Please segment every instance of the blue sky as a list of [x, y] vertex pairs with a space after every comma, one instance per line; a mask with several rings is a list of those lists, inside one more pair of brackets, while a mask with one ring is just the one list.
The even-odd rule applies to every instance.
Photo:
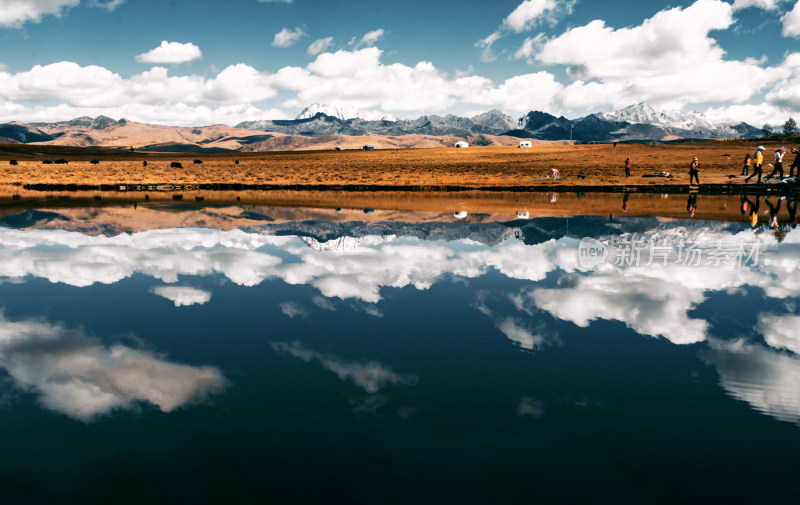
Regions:
[[470, 114], [498, 108], [516, 117], [532, 109], [575, 117], [591, 112], [614, 110], [642, 100], [661, 108], [701, 111], [759, 124], [781, 122], [800, 111], [800, 0], [691, 0], [674, 2], [570, 0], [422, 1], [302, 0], [282, 1], [232, 0], [223, 4], [199, 0], [0, 0], [0, 121], [53, 121], [100, 114], [162, 124], [235, 124], [242, 120], [293, 117], [305, 106], [317, 102], [355, 107], [366, 117], [411, 117], [434, 113]]

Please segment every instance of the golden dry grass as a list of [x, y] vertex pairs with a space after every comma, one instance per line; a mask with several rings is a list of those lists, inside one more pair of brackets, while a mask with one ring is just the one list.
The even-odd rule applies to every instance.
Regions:
[[[398, 150], [376, 150], [203, 154], [157, 154], [94, 150], [89, 151], [51, 146], [0, 146], [0, 184], [156, 184], [160, 183], [191, 184], [238, 183], [242, 184], [403, 186], [411, 188], [456, 185], [476, 188], [521, 186], [546, 188], [553, 185], [578, 184], [590, 186], [688, 184], [688, 162], [694, 155], [700, 158], [702, 183], [741, 182], [741, 178], [729, 179], [728, 175], [739, 175], [744, 154], [753, 151], [756, 144], [750, 140], [650, 146], [646, 145], [536, 145], [529, 149], [505, 146]], [[626, 155], [632, 157], [633, 177], [625, 178], [622, 169]], [[69, 159], [69, 165], [43, 165], [41, 160], [58, 158]], [[546, 178], [551, 167], [560, 170], [562, 181], [554, 182]], [[670, 179], [642, 177], [666, 170], [676, 176]], [[182, 162], [182, 169], [170, 169], [170, 161]], [[771, 145], [767, 145], [766, 161], [771, 159]], [[19, 166], [9, 166], [9, 159], [18, 159]], [[99, 166], [88, 163], [91, 158], [100, 159]], [[579, 181], [576, 177], [581, 171], [587, 179]], [[192, 164], [193, 159], [203, 159], [203, 164]], [[141, 166], [146, 159], [148, 167]]]

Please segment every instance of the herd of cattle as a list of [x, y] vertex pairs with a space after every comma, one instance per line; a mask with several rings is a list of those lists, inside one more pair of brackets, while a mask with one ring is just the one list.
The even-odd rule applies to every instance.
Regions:
[[[54, 160], [43, 160], [41, 164], [69, 164], [68, 160], [64, 159], [58, 159]], [[171, 162], [170, 168], [183, 168], [181, 162]], [[12, 159], [9, 162], [11, 166], [17, 166], [18, 164], [17, 160]], [[96, 165], [100, 164], [100, 161], [96, 159], [92, 159], [89, 163]], [[199, 159], [195, 159], [192, 164], [201, 164], [204, 162]], [[143, 160], [143, 167], [148, 167], [148, 162]], [[235, 164], [238, 165], [240, 160], [235, 160]]]

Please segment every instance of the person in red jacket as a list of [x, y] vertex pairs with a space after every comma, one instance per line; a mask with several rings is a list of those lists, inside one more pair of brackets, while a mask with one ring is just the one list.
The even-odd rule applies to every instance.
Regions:
[[631, 158], [627, 157], [625, 161], [625, 165], [624, 167], [625, 171], [625, 175], [626, 177], [630, 177], [631, 175], [630, 171], [631, 167]]

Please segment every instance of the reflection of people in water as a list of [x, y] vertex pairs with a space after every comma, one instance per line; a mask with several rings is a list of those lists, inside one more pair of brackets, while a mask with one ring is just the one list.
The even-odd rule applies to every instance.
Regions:
[[743, 216], [746, 214], [748, 206], [748, 202], [747, 198], [745, 194], [741, 194], [740, 197], [740, 211]]
[[782, 200], [786, 197], [781, 197], [778, 201], [776, 207], [771, 203], [765, 195], [764, 202], [769, 206], [769, 227], [773, 230], [777, 228], [778, 224], [778, 215], [780, 211]]
[[752, 228], [756, 228], [758, 224], [758, 214], [760, 201], [757, 195], [755, 198], [755, 204], [749, 200], [749, 197], [745, 197], [745, 201], [749, 209], [749, 218], [750, 224]]
[[629, 194], [626, 192], [623, 197], [622, 208], [623, 211], [626, 212], [628, 211], [629, 203], [628, 205]]
[[687, 211], [692, 218], [695, 214], [697, 209], [697, 193], [690, 193], [687, 202]]
[[787, 207], [789, 214], [789, 219], [788, 223], [792, 228], [796, 228], [797, 224], [797, 214], [798, 200], [792, 196], [787, 202]]
[[557, 202], [559, 196], [558, 193], [553, 192], [555, 193], [549, 193], [549, 202], [553, 204]]

